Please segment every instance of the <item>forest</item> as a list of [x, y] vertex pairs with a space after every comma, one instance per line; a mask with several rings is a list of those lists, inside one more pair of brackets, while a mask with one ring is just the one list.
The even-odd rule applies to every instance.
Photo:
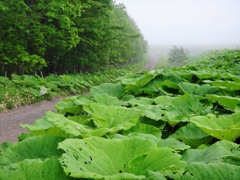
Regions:
[[126, 13], [126, 7], [111, 0], [17, 0], [1, 0], [0, 5], [0, 76], [9, 76], [13, 74], [21, 75], [26, 74], [36, 74], [40, 75], [77, 73], [84, 72], [89, 72], [116, 67], [139, 61], [147, 51], [147, 43], [133, 19]]

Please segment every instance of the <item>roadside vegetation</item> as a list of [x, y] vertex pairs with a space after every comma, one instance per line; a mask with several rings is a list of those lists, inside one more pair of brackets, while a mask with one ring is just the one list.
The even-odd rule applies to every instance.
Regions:
[[60, 75], [50, 74], [49, 76], [43, 77], [36, 75], [21, 75], [21, 76], [14, 74], [11, 75], [11, 78], [5, 77], [0, 77], [0, 112], [6, 109], [11, 109], [28, 104], [39, 102], [43, 100], [49, 100], [54, 97], [61, 96], [75, 95], [87, 91], [92, 87], [100, 84], [109, 82], [110, 83], [119, 82], [118, 78], [125, 75], [134, 73], [138, 71], [145, 64], [148, 59], [148, 55], [145, 55], [142, 61], [140, 61], [137, 63], [125, 65], [124, 67], [115, 68], [111, 68], [107, 70], [100, 70], [94, 73], [70, 74], [66, 74]]
[[127, 75], [119, 79], [118, 83], [105, 83], [97, 86], [91, 87], [89, 95], [81, 95], [61, 100], [55, 107], [56, 113], [47, 112], [45, 116], [37, 121], [32, 125], [20, 125], [30, 131], [19, 136], [19, 142], [13, 143], [5, 142], [0, 147], [0, 173], [2, 178], [11, 180], [20, 179], [66, 179], [149, 179], [157, 180], [163, 179], [196, 179], [200, 180], [211, 179], [238, 179], [240, 175], [240, 161], [239, 157], [240, 149], [240, 98], [239, 94], [240, 88], [240, 50], [224, 50], [210, 53], [193, 63], [182, 67], [167, 68]]

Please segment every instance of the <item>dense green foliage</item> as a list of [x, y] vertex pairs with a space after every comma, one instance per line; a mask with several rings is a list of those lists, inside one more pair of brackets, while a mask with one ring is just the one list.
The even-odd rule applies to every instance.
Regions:
[[146, 179], [162, 180], [167, 179], [195, 179], [199, 180], [212, 179], [238, 179], [240, 175], [240, 149], [239, 145], [240, 131], [240, 98], [239, 94], [240, 86], [240, 74], [239, 69], [240, 51], [222, 51], [207, 55], [208, 61], [200, 61], [194, 65], [177, 68], [148, 71], [123, 77], [119, 83], [107, 83], [91, 88], [89, 95], [81, 95], [62, 100], [55, 107], [57, 113], [47, 112], [45, 116], [37, 121], [32, 125], [21, 125], [31, 133], [19, 135], [19, 142], [13, 143], [4, 142], [0, 147], [0, 172], [2, 179], [51, 179], [54, 175], [58, 179]]
[[0, 77], [0, 112], [5, 109], [11, 109], [20, 106], [24, 105], [38, 102], [44, 100], [48, 100], [54, 97], [59, 96], [65, 96], [73, 94], [79, 94], [85, 91], [89, 91], [90, 88], [96, 85], [109, 82], [118, 82], [117, 78], [125, 75], [130, 73], [134, 73], [139, 70], [147, 60], [147, 55], [143, 61], [126, 66], [123, 68], [114, 68], [103, 71], [98, 71], [94, 73], [78, 74], [72, 74], [66, 75], [66, 74], [58, 76], [54, 74], [49, 74], [51, 75], [45, 77], [41, 77], [37, 75], [24, 75], [20, 76], [15, 74], [11, 74], [11, 78], [4, 77]]
[[189, 58], [189, 56], [187, 50], [180, 46], [179, 47], [177, 46], [173, 46], [170, 50], [168, 54], [168, 59], [169, 63], [171, 63], [175, 65], [183, 65], [183, 63], [187, 61]]
[[15, 73], [19, 75], [29, 73], [27, 74], [41, 71], [43, 74], [54, 73], [60, 74], [94, 70], [123, 64], [141, 59], [146, 51], [146, 43], [135, 23], [127, 14], [124, 5], [115, 3], [111, 0], [53, 0], [41, 0], [37, 1], [33, 0], [1, 0], [0, 5], [0, 76], [8, 75]]

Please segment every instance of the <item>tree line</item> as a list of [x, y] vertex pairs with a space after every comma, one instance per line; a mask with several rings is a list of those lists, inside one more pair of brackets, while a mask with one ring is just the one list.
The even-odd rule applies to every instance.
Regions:
[[134, 21], [126, 12], [126, 7], [111, 0], [16, 0], [1, 0], [0, 5], [0, 75], [13, 74], [11, 73], [22, 74], [30, 74], [41, 71], [44, 75], [52, 73], [59, 74], [70, 73], [87, 72], [120, 65], [137, 61], [141, 59], [146, 52], [147, 44], [139, 29]]

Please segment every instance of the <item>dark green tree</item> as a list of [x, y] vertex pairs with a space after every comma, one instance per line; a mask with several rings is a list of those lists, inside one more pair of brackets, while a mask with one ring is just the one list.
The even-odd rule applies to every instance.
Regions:
[[183, 65], [185, 61], [186, 62], [189, 58], [188, 51], [182, 47], [180, 46], [173, 46], [170, 50], [168, 54], [168, 59], [169, 63], [173, 64], [174, 65]]

